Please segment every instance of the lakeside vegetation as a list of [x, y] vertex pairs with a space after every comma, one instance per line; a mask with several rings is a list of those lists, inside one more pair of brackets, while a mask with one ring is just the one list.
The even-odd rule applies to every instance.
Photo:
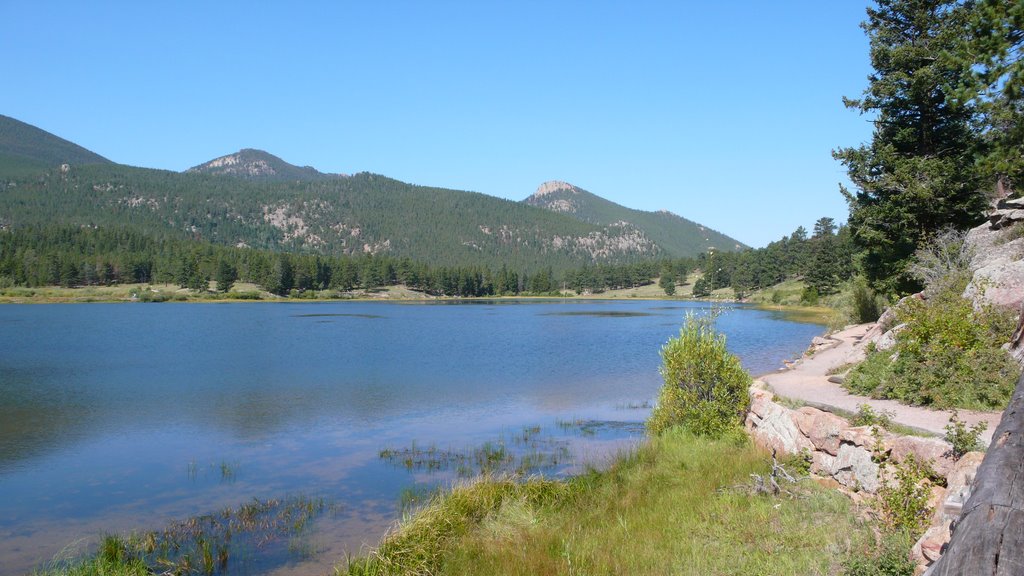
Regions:
[[834, 574], [851, 553], [860, 553], [874, 541], [869, 524], [859, 519], [848, 497], [806, 481], [796, 488], [798, 498], [771, 498], [749, 492], [750, 474], [767, 474], [770, 456], [735, 437], [709, 441], [675, 427], [620, 458], [606, 471], [594, 470], [564, 482], [535, 478], [520, 482], [486, 477], [439, 495], [387, 537], [373, 554], [339, 567], [339, 573], [353, 576], [389, 574]]

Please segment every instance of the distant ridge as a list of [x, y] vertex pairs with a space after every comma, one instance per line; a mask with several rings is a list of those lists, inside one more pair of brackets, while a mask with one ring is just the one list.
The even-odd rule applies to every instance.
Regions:
[[650, 212], [628, 208], [607, 200], [569, 183], [555, 180], [542, 183], [533, 194], [523, 201], [527, 204], [567, 215], [587, 223], [604, 226], [626, 223], [644, 232], [646, 236], [670, 254], [678, 256], [695, 255], [712, 248], [729, 251], [747, 248], [744, 244], [728, 236], [665, 210]]
[[560, 271], [593, 264], [626, 264], [700, 255], [710, 247], [731, 251], [742, 244], [673, 214], [633, 210], [603, 199], [565, 182], [546, 182], [526, 202], [515, 202], [480, 193], [413, 185], [365, 171], [348, 176], [322, 173], [311, 167], [297, 167], [265, 151], [246, 148], [180, 172], [120, 165], [46, 132], [7, 117], [0, 117], [0, 229], [57, 226], [133, 228], [152, 236], [169, 235], [238, 247], [337, 255], [386, 255], [434, 266], [473, 266], [533, 273], [539, 270]]
[[87, 164], [111, 164], [111, 161], [78, 145], [31, 125], [7, 116], [0, 115], [0, 159], [6, 164], [30, 164], [42, 167], [53, 167], [65, 163], [74, 165]]
[[189, 169], [185, 172], [237, 177], [252, 180], [304, 181], [343, 177], [340, 175], [324, 174], [309, 166], [301, 167], [293, 165], [265, 151], [254, 149], [243, 149], [235, 153], [219, 157]]

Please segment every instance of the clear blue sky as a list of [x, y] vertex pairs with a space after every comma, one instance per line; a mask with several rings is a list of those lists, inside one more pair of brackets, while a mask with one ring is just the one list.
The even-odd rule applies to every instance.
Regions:
[[304, 2], [25, 2], [1, 0], [0, 112], [67, 138], [117, 162], [178, 171], [245, 147], [265, 149], [292, 163], [330, 172], [375, 172], [413, 183], [476, 191], [520, 201], [545, 180], [565, 180], [618, 203], [645, 210], [668, 209], [759, 247], [825, 215], [844, 221], [847, 209], [837, 187], [845, 172], [829, 155], [832, 148], [866, 142], [872, 129], [866, 118], [842, 107], [841, 97], [861, 94], [869, 71], [867, 41], [859, 27], [867, 1], [602, 2], [512, 1]]

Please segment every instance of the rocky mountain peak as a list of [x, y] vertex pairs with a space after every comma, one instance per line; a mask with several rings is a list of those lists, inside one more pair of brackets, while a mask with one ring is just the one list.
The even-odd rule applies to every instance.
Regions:
[[552, 180], [542, 183], [535, 192], [532, 197], [535, 198], [540, 198], [546, 195], [565, 190], [575, 194], [578, 193], [578, 189], [571, 184], [563, 181]]
[[226, 176], [252, 180], [279, 181], [310, 181], [346, 177], [340, 174], [324, 174], [309, 166], [300, 167], [291, 164], [272, 154], [261, 150], [247, 148], [234, 153], [219, 157], [189, 169], [187, 172]]

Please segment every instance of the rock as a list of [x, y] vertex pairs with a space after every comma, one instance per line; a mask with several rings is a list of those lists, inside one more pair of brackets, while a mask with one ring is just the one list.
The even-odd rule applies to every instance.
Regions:
[[871, 493], [875, 493], [879, 487], [878, 466], [873, 460], [870, 451], [865, 448], [846, 443], [840, 446], [834, 465], [834, 478], [843, 485], [853, 489], [859, 489]]
[[811, 473], [832, 478], [836, 471], [836, 457], [820, 451], [812, 451]]
[[833, 456], [838, 454], [840, 443], [840, 432], [849, 426], [846, 420], [833, 414], [809, 407], [803, 407], [795, 411], [794, 417], [800, 430], [810, 441], [816, 450], [821, 450]]
[[827, 381], [831, 383], [842, 385], [845, 381], [845, 377], [840, 375], [834, 375], [828, 377]]
[[1017, 328], [1005, 348], [1015, 360], [1024, 368], [1024, 304], [1022, 307]]
[[920, 564], [930, 564], [936, 561], [941, 556], [943, 549], [950, 539], [951, 535], [947, 527], [943, 526], [933, 526], [927, 530], [923, 536], [916, 542], [911, 552], [911, 557]]
[[875, 341], [876, 349], [883, 351], [893, 349], [897, 342], [896, 337], [899, 332], [906, 328], [907, 324], [905, 323], [900, 323], [884, 333]]
[[774, 394], [769, 391], [761, 389], [751, 389], [749, 393], [750, 393], [751, 402], [750, 411], [763, 419], [768, 412], [770, 404], [774, 404], [773, 400]]
[[[988, 225], [981, 225], [969, 231], [965, 238], [965, 243], [973, 254], [970, 267], [974, 272], [971, 281], [963, 293], [964, 298], [971, 299], [976, 309], [980, 309], [986, 304], [1010, 307], [1018, 311], [1024, 301], [1024, 237], [1007, 242], [1003, 242], [1003, 233], [992, 231]], [[1014, 224], [1019, 227], [1024, 224]]]
[[813, 449], [813, 445], [800, 431], [791, 412], [787, 409], [772, 402], [764, 402], [762, 406], [763, 414], [756, 414], [760, 419], [759, 423], [748, 417], [752, 436], [757, 444], [787, 454], [797, 454], [805, 449], [809, 450]]
[[925, 462], [930, 464], [935, 472], [941, 476], [945, 477], [953, 471], [955, 464], [951, 456], [951, 444], [936, 438], [924, 438], [908, 436], [900, 436], [892, 439], [888, 444], [890, 448], [890, 456], [897, 463], [903, 462], [911, 453], [918, 462]]
[[[873, 434], [871, 426], [861, 426], [859, 427], [850, 427], [842, 430], [839, 435], [841, 443], [850, 444], [870, 450], [875, 446], [876, 440]], [[881, 431], [883, 443], [888, 433]]]
[[971, 282], [965, 290], [963, 296], [972, 300], [976, 309], [987, 303], [993, 305], [1015, 309], [1019, 309], [1024, 301], [1024, 259], [1013, 261], [1002, 259], [994, 262], [975, 271]]
[[947, 476], [947, 487], [945, 499], [935, 510], [933, 517], [933, 524], [948, 523], [959, 518], [963, 506], [970, 496], [977, 471], [984, 457], [982, 452], [971, 452], [962, 456], [955, 464], [952, 471]]
[[1019, 221], [1024, 220], [1024, 209], [1011, 209], [994, 210], [989, 216], [989, 228], [992, 230], [999, 230], [1010, 226]]
[[1024, 209], [1024, 197], [1017, 198], [1006, 198], [999, 200], [996, 207], [1000, 210], [1009, 209]]

